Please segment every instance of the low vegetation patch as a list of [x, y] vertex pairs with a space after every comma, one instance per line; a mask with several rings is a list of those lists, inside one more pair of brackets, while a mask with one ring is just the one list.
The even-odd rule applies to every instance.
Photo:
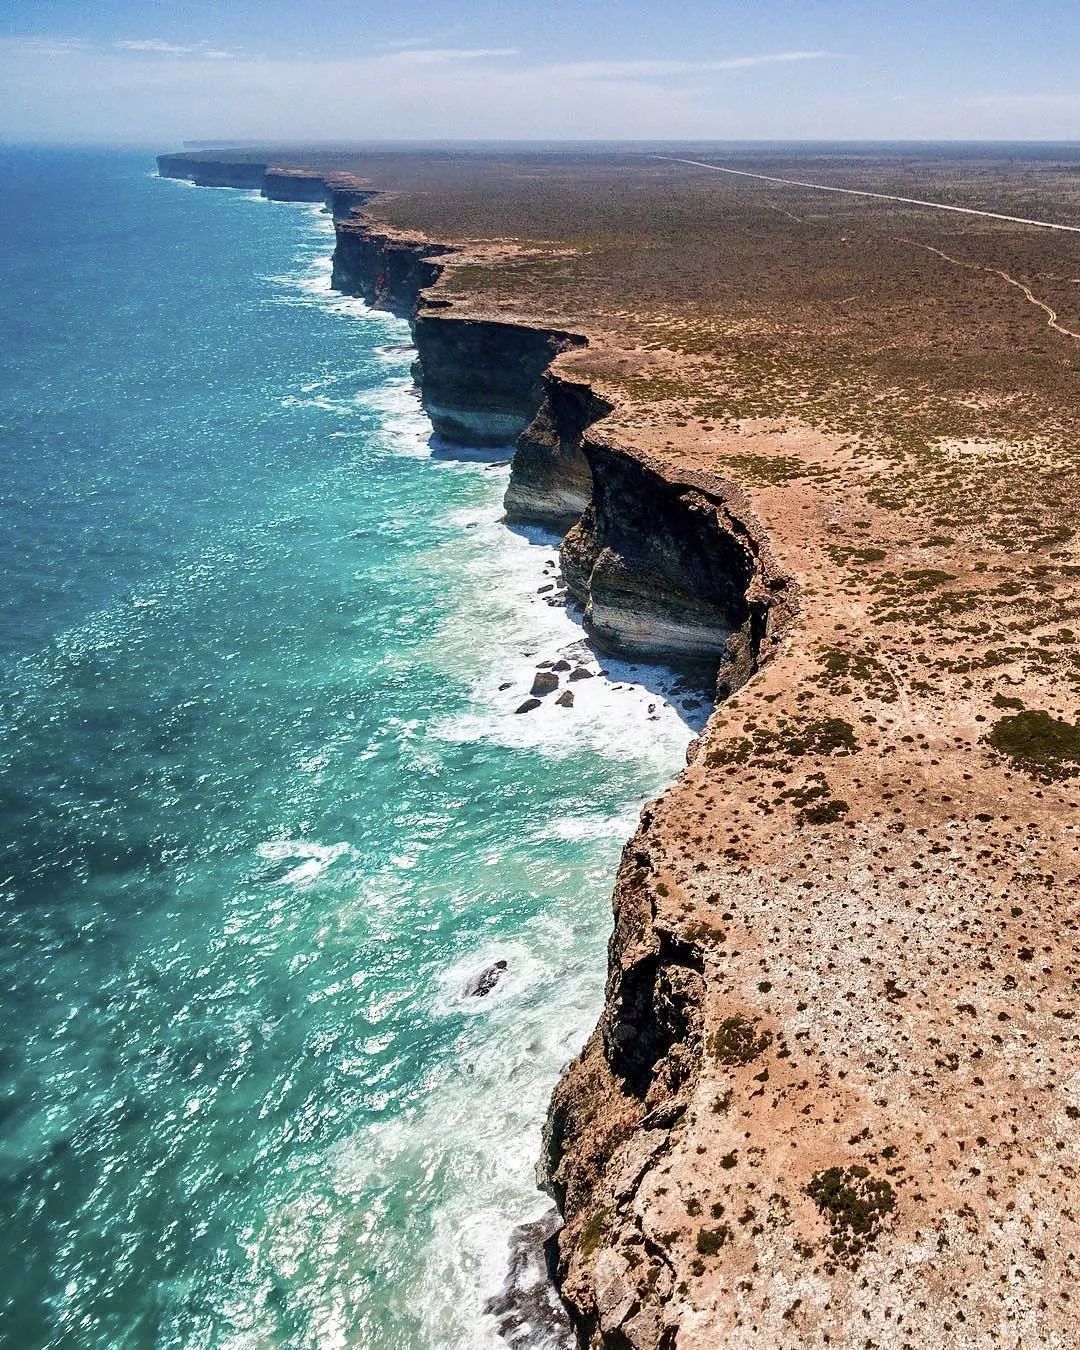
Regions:
[[852, 754], [858, 749], [853, 725], [839, 718], [823, 718], [808, 724], [803, 735], [791, 738], [787, 747], [793, 754]]
[[737, 1015], [724, 1020], [709, 1040], [710, 1051], [721, 1063], [731, 1065], [749, 1063], [765, 1051], [772, 1042], [772, 1033], [766, 1030], [758, 1031], [754, 1023], [742, 1016]]
[[723, 462], [733, 470], [740, 483], [749, 486], [762, 487], [786, 483], [801, 478], [820, 478], [826, 476], [825, 471], [794, 456], [782, 455], [771, 456], [748, 453], [723, 455]]
[[856, 1261], [866, 1246], [876, 1238], [887, 1215], [895, 1209], [895, 1191], [887, 1180], [873, 1177], [865, 1166], [854, 1165], [847, 1168], [833, 1167], [815, 1173], [806, 1191], [830, 1224], [833, 1254], [849, 1261]]
[[841, 648], [823, 648], [820, 659], [828, 680], [845, 692], [850, 690], [852, 681], [864, 686], [866, 694], [892, 703], [897, 697], [895, 682], [886, 664], [866, 652], [845, 650]]
[[580, 1237], [580, 1248], [584, 1256], [591, 1256], [598, 1248], [608, 1228], [609, 1214], [607, 1208], [600, 1208], [590, 1215], [582, 1227]]
[[956, 579], [954, 575], [939, 569], [913, 569], [902, 574], [903, 580], [911, 585], [912, 589], [917, 593], [929, 591]]
[[1080, 726], [1057, 718], [1042, 710], [1025, 710], [998, 720], [986, 738], [993, 747], [1010, 758], [1021, 768], [1041, 778], [1064, 778], [1080, 772]]
[[749, 737], [734, 738], [712, 749], [707, 756], [707, 762], [713, 766], [744, 764], [752, 761], [766, 767], [780, 767], [784, 760], [809, 755], [847, 755], [856, 753], [859, 748], [854, 726], [840, 718], [821, 718], [800, 724], [784, 720], [776, 729], [754, 729]]
[[819, 802], [802, 810], [799, 816], [799, 821], [804, 824], [818, 826], [835, 823], [848, 813], [850, 809], [849, 805], [846, 801], [836, 798], [832, 798], [826, 801]]
[[716, 1256], [731, 1236], [731, 1229], [724, 1223], [711, 1228], [702, 1227], [698, 1232], [696, 1242], [696, 1248], [699, 1254], [706, 1256]]

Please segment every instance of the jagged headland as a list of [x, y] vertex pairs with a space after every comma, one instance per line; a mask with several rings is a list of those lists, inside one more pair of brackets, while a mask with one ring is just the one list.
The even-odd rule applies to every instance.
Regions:
[[[365, 201], [337, 206], [336, 284], [414, 319], [422, 394], [437, 430], [452, 439], [517, 439], [506, 511], [565, 528], [561, 567], [597, 644], [640, 654], [711, 662], [719, 702], [680, 779], [644, 812], [616, 878], [606, 1002], [599, 1026], [554, 1093], [541, 1168], [565, 1218], [552, 1250], [554, 1275], [583, 1347], [679, 1347], [1068, 1345], [1074, 1338], [1078, 1084], [1077, 927], [1080, 737], [1078, 377], [1080, 354], [1080, 234], [722, 174], [646, 152], [307, 155], [290, 149], [266, 156], [167, 157], [161, 171], [221, 185], [299, 190], [298, 177], [346, 174]], [[1071, 226], [1080, 222], [1079, 162], [1064, 151], [878, 157], [696, 148], [675, 157]]]

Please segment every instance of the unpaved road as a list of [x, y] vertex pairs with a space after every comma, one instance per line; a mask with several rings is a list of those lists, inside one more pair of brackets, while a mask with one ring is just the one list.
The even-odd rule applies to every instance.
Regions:
[[897, 242], [907, 243], [933, 253], [945, 261], [968, 269], [986, 272], [1000, 277], [1010, 285], [1021, 291], [1029, 302], [1043, 311], [1048, 317], [1048, 326], [1067, 337], [1080, 340], [1080, 333], [1070, 330], [1059, 323], [1057, 313], [1045, 302], [1035, 296], [1027, 284], [1013, 277], [1003, 269], [958, 259], [933, 246], [914, 240], [901, 240]]
[[1080, 233], [1080, 225], [1068, 225], [1025, 218], [973, 208], [968, 208], [865, 190], [839, 187], [777, 177], [728, 168], [705, 162], [662, 155], [651, 155], [655, 159], [702, 168], [720, 173], [749, 178], [767, 182], [812, 189], [837, 194], [891, 201], [960, 214], [989, 218], [1024, 225], [1060, 231]]

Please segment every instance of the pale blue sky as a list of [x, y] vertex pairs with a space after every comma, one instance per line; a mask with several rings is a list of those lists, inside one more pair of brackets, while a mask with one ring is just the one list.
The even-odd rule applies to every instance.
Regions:
[[1080, 0], [1027, 4], [990, 0], [795, 0], [791, 3], [688, 0], [663, 7], [638, 0], [474, 0], [459, 6], [436, 0], [354, 3], [343, 0], [94, 0], [0, 0], [0, 139], [131, 141], [166, 146], [188, 138], [899, 138], [1080, 139]]

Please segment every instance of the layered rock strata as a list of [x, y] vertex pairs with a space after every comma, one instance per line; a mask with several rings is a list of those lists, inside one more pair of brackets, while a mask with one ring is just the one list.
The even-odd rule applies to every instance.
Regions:
[[720, 666], [717, 691], [724, 696], [750, 677], [769, 626], [771, 608], [782, 594], [787, 607], [792, 600], [787, 581], [774, 562], [744, 498], [719, 478], [695, 474], [683, 480], [593, 433], [581, 443], [592, 487], [589, 503], [564, 540], [561, 553], [564, 577], [571, 592], [584, 606], [584, 625], [599, 646], [640, 657], [683, 663], [704, 661]]
[[267, 167], [261, 188], [262, 195], [269, 200], [285, 202], [326, 202], [331, 186], [323, 175], [303, 170], [274, 167]]
[[544, 377], [541, 397], [534, 417], [518, 438], [504, 502], [508, 519], [539, 522], [565, 533], [578, 521], [592, 499], [592, 471], [583, 448], [584, 433], [594, 423], [612, 411], [612, 404], [595, 393], [589, 384], [549, 371]]
[[209, 159], [196, 155], [172, 154], [157, 157], [158, 174], [162, 177], [179, 179], [191, 182], [197, 186], [233, 188], [262, 191], [268, 166], [265, 162], [238, 160], [234, 161]]
[[422, 292], [438, 280], [443, 266], [439, 261], [452, 251], [445, 245], [401, 235], [380, 228], [365, 218], [337, 222], [331, 286], [344, 293], [359, 296], [371, 306], [408, 319], [413, 319]]
[[457, 444], [485, 447], [512, 446], [534, 418], [544, 393], [543, 377], [554, 357], [584, 343], [584, 339], [568, 333], [485, 319], [459, 318], [445, 312], [421, 310], [412, 325], [418, 354], [417, 373], [423, 405], [438, 436]]
[[197, 154], [159, 155], [157, 162], [159, 176], [184, 180], [199, 186], [257, 190], [270, 201], [323, 203], [336, 221], [347, 219], [376, 194], [352, 174], [335, 171], [323, 171], [272, 165], [258, 160], [216, 160]]

